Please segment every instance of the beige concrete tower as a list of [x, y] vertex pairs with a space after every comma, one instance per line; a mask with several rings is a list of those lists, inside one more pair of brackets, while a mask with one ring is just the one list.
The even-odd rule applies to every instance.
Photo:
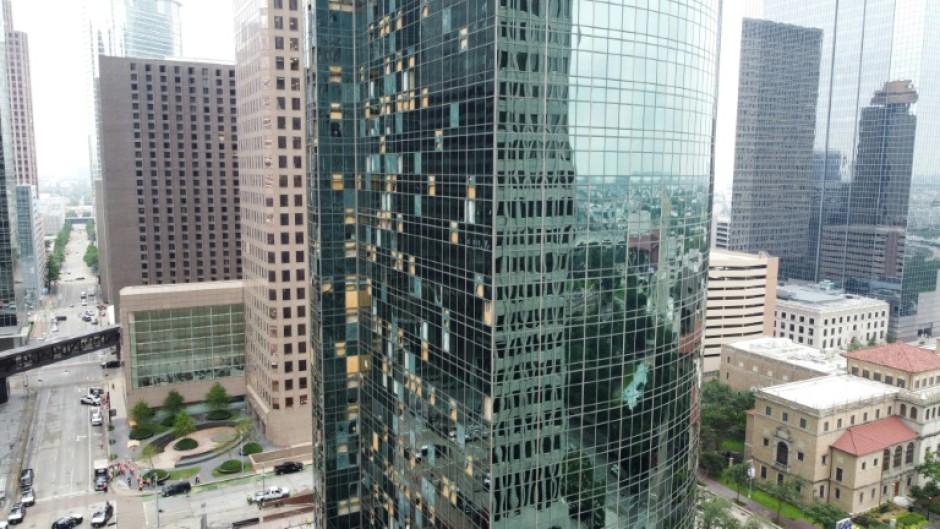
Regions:
[[280, 446], [310, 442], [312, 425], [308, 381], [309, 359], [308, 287], [306, 257], [307, 232], [305, 223], [306, 201], [303, 119], [304, 115], [302, 28], [303, 15], [299, 0], [235, 0], [236, 68], [239, 140], [238, 151], [240, 176], [245, 292], [245, 328], [248, 406], [268, 440]]
[[3, 0], [6, 40], [6, 72], [11, 110], [11, 118], [16, 179], [17, 185], [32, 185], [38, 190], [38, 179], [34, 131], [28, 39], [27, 34], [12, 29], [12, 12], [10, 0]]

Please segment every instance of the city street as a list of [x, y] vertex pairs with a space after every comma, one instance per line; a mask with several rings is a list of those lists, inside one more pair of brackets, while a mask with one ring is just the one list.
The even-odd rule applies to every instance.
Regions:
[[[30, 341], [48, 339], [53, 336], [62, 337], [92, 330], [96, 328], [92, 323], [82, 321], [81, 315], [87, 310], [96, 310], [96, 305], [101, 302], [95, 273], [84, 263], [84, 256], [89, 242], [85, 225], [75, 224], [65, 251], [65, 261], [62, 267], [60, 279], [45, 298], [43, 305], [34, 315], [35, 324]], [[93, 288], [96, 295], [87, 295], [87, 306], [82, 306], [81, 292], [89, 293]], [[50, 321], [57, 316], [67, 318], [54, 326]], [[99, 315], [99, 324], [108, 324]]]

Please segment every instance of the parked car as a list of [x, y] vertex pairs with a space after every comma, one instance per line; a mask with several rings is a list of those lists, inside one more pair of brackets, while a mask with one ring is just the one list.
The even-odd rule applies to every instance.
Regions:
[[91, 519], [91, 523], [92, 527], [103, 527], [112, 518], [114, 507], [110, 502], [104, 502], [106, 503], [96, 510]]
[[22, 522], [25, 516], [26, 511], [25, 506], [21, 503], [17, 503], [13, 505], [13, 506], [9, 515], [7, 519], [10, 524], [18, 524]]
[[81, 524], [83, 520], [83, 515], [76, 513], [57, 519], [52, 525], [52, 529], [71, 529]]
[[100, 398], [93, 395], [86, 395], [82, 396], [80, 400], [81, 404], [88, 405], [99, 406], [101, 403]]
[[100, 409], [91, 414], [91, 426], [99, 426], [103, 424], [103, 416]]
[[104, 394], [104, 389], [100, 387], [89, 387], [88, 390], [88, 395], [90, 395], [101, 398]]
[[191, 484], [187, 481], [181, 481], [177, 482], [164, 485], [162, 489], [162, 496], [166, 497], [171, 496], [182, 494], [188, 494], [191, 490]]
[[95, 478], [94, 491], [107, 491], [108, 485], [108, 481], [106, 477], [100, 475]]
[[20, 503], [27, 507], [35, 505], [35, 496], [34, 492], [31, 488], [29, 489], [24, 489], [21, 493]]
[[290, 489], [286, 487], [272, 486], [257, 492], [247, 497], [248, 503], [260, 503], [288, 497], [290, 493]]
[[[111, 359], [101, 363], [101, 367], [104, 369], [117, 368], [121, 367], [121, 361], [116, 359]], [[90, 322], [92, 318], [88, 315], [88, 321]]]
[[31, 488], [33, 483], [34, 477], [34, 470], [30, 468], [26, 468], [21, 471], [20, 478], [20, 484], [21, 488]]
[[273, 468], [276, 475], [298, 472], [303, 469], [303, 463], [297, 462], [289, 461], [277, 465]]

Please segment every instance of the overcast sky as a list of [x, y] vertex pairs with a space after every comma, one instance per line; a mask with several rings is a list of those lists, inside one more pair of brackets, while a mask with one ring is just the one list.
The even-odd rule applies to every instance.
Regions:
[[[32, 0], [13, 0], [15, 29], [29, 33], [34, 115], [40, 184], [89, 177], [88, 149], [89, 123], [85, 92], [87, 60], [82, 32], [82, 1], [55, 0], [52, 7], [49, 2]], [[726, 1], [723, 27], [716, 168], [716, 189], [730, 188], [733, 165], [734, 135], [741, 8], [740, 1]], [[186, 58], [234, 61], [232, 0], [183, 0], [182, 11], [183, 51]], [[49, 9], [56, 10], [55, 16], [49, 16]]]
[[[43, 1], [29, 0], [12, 0], [15, 28], [29, 35], [34, 116], [40, 184], [89, 177], [88, 139], [90, 126], [85, 92], [88, 60], [82, 29], [82, 1], [66, 0]], [[184, 55], [188, 58], [234, 61], [232, 0], [184, 0], [181, 12]], [[55, 16], [49, 16], [49, 9], [55, 10]]]

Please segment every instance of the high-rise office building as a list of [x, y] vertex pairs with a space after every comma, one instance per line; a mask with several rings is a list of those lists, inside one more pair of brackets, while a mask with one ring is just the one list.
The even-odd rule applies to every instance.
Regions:
[[38, 195], [34, 186], [26, 185], [19, 185], [15, 187], [17, 219], [16, 223], [20, 266], [19, 274], [22, 281], [22, 302], [29, 307], [37, 307], [42, 295], [42, 291], [45, 286], [46, 268], [46, 254], [44, 240], [44, 232], [43, 219], [39, 210]]
[[[182, 55], [180, 16], [181, 0], [85, 0], [83, 6], [84, 44], [88, 54], [86, 106], [91, 133], [88, 139], [90, 169], [99, 239], [99, 262], [109, 262], [111, 250], [106, 243], [109, 237], [105, 220], [101, 215], [103, 208], [99, 201], [104, 191], [101, 176], [101, 139], [100, 134], [98, 81], [100, 56], [158, 59]], [[117, 292], [112, 299], [117, 302]]]
[[815, 167], [813, 145], [822, 31], [818, 29], [745, 18], [742, 29], [736, 144], [731, 223], [733, 228], [728, 249], [749, 253], [764, 251], [780, 258], [780, 274], [786, 277], [802, 277], [809, 247], [807, 241], [811, 203], [812, 178]]
[[128, 286], [185, 283], [238, 279], [242, 278], [241, 233], [235, 85], [235, 68], [231, 65], [210, 63], [100, 56], [99, 92], [108, 105], [100, 118], [102, 147], [102, 185], [98, 197], [98, 238], [101, 246], [110, 249], [99, 261], [103, 298], [118, 306], [120, 289]]
[[6, 28], [7, 78], [10, 101], [16, 178], [17, 185], [30, 185], [38, 189], [38, 178], [33, 120], [33, 115], [28, 37], [26, 33], [13, 30], [11, 0], [3, 0], [3, 6]]
[[321, 405], [315, 397], [311, 403], [309, 381], [311, 333], [318, 333], [317, 321], [308, 318], [309, 271], [307, 262], [306, 192], [304, 122], [303, 18], [307, 16], [297, 0], [238, 0], [235, 5], [236, 77], [238, 104], [238, 158], [240, 183], [245, 295], [247, 404], [266, 438], [279, 445], [291, 445], [308, 442], [316, 428], [312, 426], [313, 407]]
[[[789, 237], [805, 236], [809, 249], [802, 266], [786, 267], [787, 255], [781, 254], [781, 279], [795, 277], [817, 281], [830, 281], [852, 293], [880, 298], [890, 303], [890, 332], [900, 340], [932, 335], [940, 322], [940, 261], [934, 249], [940, 244], [940, 185], [940, 154], [932, 143], [940, 131], [940, 82], [933, 60], [936, 49], [940, 49], [940, 33], [930, 30], [940, 19], [940, 4], [926, 0], [872, 0], [862, 3], [825, 0], [808, 4], [777, 0], [764, 0], [761, 10], [753, 13], [767, 24], [796, 25], [820, 33], [818, 65], [781, 71], [780, 86], [786, 97], [795, 97], [781, 111], [779, 118], [801, 123], [810, 119], [816, 166], [807, 232], [799, 212], [778, 227]], [[759, 193], [772, 203], [787, 202], [790, 195], [780, 193], [794, 178], [789, 167], [785, 172], [767, 177]], [[791, 138], [803, 142], [803, 135], [757, 146], [755, 157], [775, 161], [791, 150]], [[781, 49], [792, 49], [806, 40], [782, 33], [770, 39]], [[819, 96], [811, 99], [815, 109], [807, 109], [806, 100], [795, 92], [809, 83], [815, 85]], [[738, 115], [750, 109], [751, 96], [746, 95]], [[767, 106], [781, 97], [766, 93]], [[735, 234], [741, 225], [735, 220]]]
[[629, 0], [604, 5], [582, 0], [526, 0], [421, 2], [317, 0], [312, 6], [307, 124], [311, 196], [312, 319], [321, 326], [312, 336], [314, 399], [322, 394], [324, 427], [315, 430], [315, 464], [324, 470], [326, 527], [566, 527], [581, 521], [591, 527], [693, 527], [696, 453], [696, 384], [704, 311], [718, 2], [689, 0], [662, 6]]
[[[14, 188], [16, 180], [12, 117], [12, 112], [9, 95], [9, 83], [0, 82], [0, 348], [7, 346], [11, 347], [17, 345], [7, 340], [3, 335], [18, 332], [14, 275], [15, 215]], [[0, 28], [5, 28], [0, 34], [0, 72], [7, 72], [7, 62], [8, 30], [13, 24], [8, 21], [10, 14], [7, 9], [0, 9]]]

